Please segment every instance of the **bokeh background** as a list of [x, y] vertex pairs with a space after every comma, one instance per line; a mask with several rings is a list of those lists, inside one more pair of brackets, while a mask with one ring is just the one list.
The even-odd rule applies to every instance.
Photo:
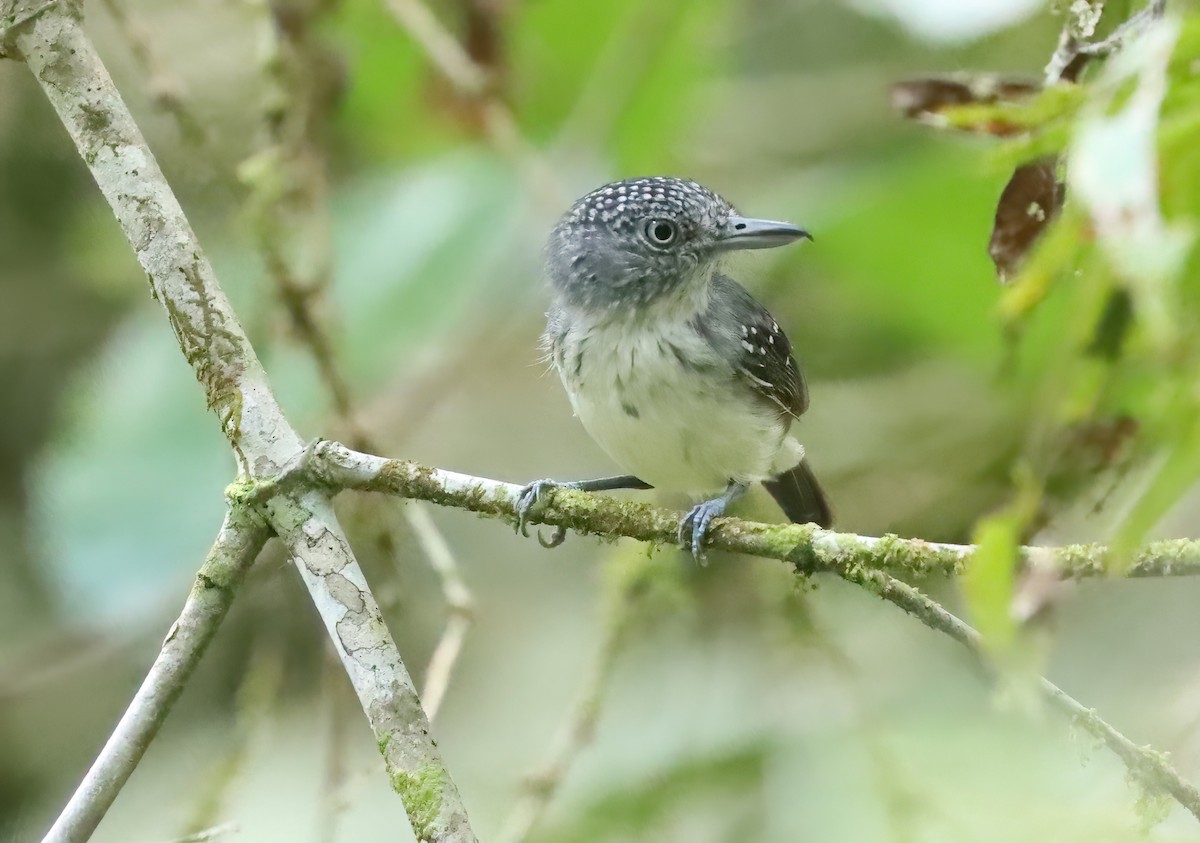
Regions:
[[[891, 84], [917, 74], [983, 69], [1039, 78], [1064, 20], [1036, 0], [436, 0], [429, 9], [493, 82], [482, 101], [449, 83], [437, 64], [457, 55], [420, 46], [403, 0], [90, 0], [86, 23], [200, 235], [292, 418], [304, 435], [338, 436], [440, 467], [514, 481], [611, 473], [612, 466], [578, 424], [536, 347], [547, 299], [538, 271], [541, 238], [574, 197], [614, 177], [685, 174], [713, 187], [750, 215], [796, 220], [816, 234], [812, 245], [741, 257], [734, 268], [792, 336], [813, 394], [801, 434], [846, 531], [968, 542], [979, 518], [1008, 505], [1046, 396], [1044, 381], [1072, 317], [1072, 298], [1052, 299], [1019, 342], [998, 314], [1003, 294], [986, 251], [998, 196], [1018, 158], [994, 139], [944, 134], [903, 121], [888, 104]], [[872, 596], [824, 576], [800, 584], [778, 563], [718, 556], [700, 570], [672, 551], [573, 537], [554, 552], [460, 511], [432, 511], [473, 597], [473, 618], [434, 728], [481, 840], [805, 841], [1200, 840], [1193, 817], [1132, 786], [1114, 758], [1012, 683], [991, 683], [962, 649]], [[37, 840], [86, 769], [149, 665], [217, 528], [235, 464], [109, 210], [26, 68], [0, 61], [0, 654], [0, 839]], [[411, 838], [349, 687], [329, 658], [322, 628], [286, 559], [273, 548], [258, 563], [203, 665], [95, 839], [153, 843], [233, 822], [224, 840], [371, 841]], [[1169, 751], [1182, 774], [1200, 780], [1200, 588], [1189, 580], [1090, 581], [1066, 592], [1026, 638], [1022, 656], [1139, 742]], [[452, 612], [398, 501], [345, 497], [338, 506], [417, 685]], [[292, 313], [309, 308], [345, 389], [338, 397]], [[1113, 523], [1101, 516], [1054, 520], [1050, 538], [1107, 538]], [[1157, 535], [1194, 533], [1199, 506], [1182, 495]], [[956, 583], [929, 582], [933, 595], [966, 612]], [[770, 500], [756, 492], [741, 513], [778, 520]], [[1137, 4], [1110, 2], [1115, 21]]]

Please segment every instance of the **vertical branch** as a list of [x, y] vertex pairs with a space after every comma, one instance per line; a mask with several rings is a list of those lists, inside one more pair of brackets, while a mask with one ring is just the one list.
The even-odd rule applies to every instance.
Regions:
[[446, 628], [436, 645], [427, 667], [422, 699], [425, 710], [431, 721], [435, 718], [448, 687], [451, 675], [473, 620], [474, 605], [472, 596], [461, 576], [457, 563], [446, 539], [433, 520], [426, 506], [413, 500], [405, 509], [409, 525], [423, 548], [427, 559], [439, 578], [449, 612]]
[[[265, 65], [274, 89], [265, 113], [269, 145], [244, 167], [255, 189], [249, 202], [265, 264], [297, 338], [309, 351], [338, 421], [358, 448], [378, 450], [371, 434], [355, 417], [351, 390], [326, 319], [318, 312], [333, 275], [333, 241], [328, 207], [329, 179], [325, 132], [340, 92], [340, 60], [318, 39], [317, 23], [332, 10], [329, 4], [314, 4], [292, 0], [272, 0], [267, 5], [272, 27], [272, 50]], [[435, 716], [470, 625], [471, 596], [459, 574], [447, 542], [420, 503], [405, 508], [405, 515], [441, 582], [450, 615], [432, 657], [423, 702], [429, 720]], [[379, 544], [395, 548], [396, 532], [386, 521], [380, 525]], [[295, 229], [306, 232], [304, 238], [287, 234]]]
[[247, 205], [259, 251], [296, 337], [310, 350], [321, 381], [330, 397], [334, 411], [352, 431], [352, 440], [366, 444], [352, 418], [350, 389], [338, 366], [332, 341], [317, 313], [327, 292], [333, 273], [333, 240], [328, 208], [329, 186], [325, 136], [332, 112], [343, 95], [344, 74], [339, 57], [319, 39], [315, 28], [333, 5], [283, 0], [264, 0], [270, 31], [268, 53], [264, 62], [269, 91], [264, 111], [267, 145], [241, 166], [241, 177], [251, 187]]
[[645, 572], [652, 569], [654, 562], [646, 556], [635, 560], [614, 585], [606, 613], [606, 623], [602, 641], [577, 698], [556, 741], [549, 759], [525, 778], [523, 793], [506, 820], [500, 836], [501, 843], [523, 843], [538, 827], [571, 767], [593, 738], [603, 696], [609, 685], [618, 656], [623, 649], [634, 622], [634, 604], [646, 587]]
[[344, 689], [340, 679], [338, 662], [331, 651], [327, 650], [323, 661], [321, 683], [328, 716], [327, 748], [319, 811], [314, 836], [317, 843], [336, 843], [339, 820], [346, 803], [345, 788], [347, 780], [346, 761], [346, 747], [348, 740], [346, 729], [348, 712], [344, 700]]

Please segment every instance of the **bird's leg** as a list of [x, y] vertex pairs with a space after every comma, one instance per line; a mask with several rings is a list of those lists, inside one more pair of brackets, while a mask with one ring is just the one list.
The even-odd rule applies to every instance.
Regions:
[[[556, 481], [549, 479], [538, 480], [527, 485], [519, 492], [515, 508], [517, 516], [516, 531], [528, 538], [527, 521], [529, 512], [539, 502], [544, 494], [558, 488], [562, 488], [590, 492], [624, 489], [652, 489], [651, 485], [632, 475], [621, 475], [580, 481]], [[542, 542], [543, 546], [554, 547], [561, 543], [565, 535], [565, 529], [559, 527], [550, 543]]]
[[[724, 513], [729, 504], [742, 496], [748, 490], [748, 485], [743, 483], [730, 482], [723, 494], [718, 497], [698, 504], [680, 521], [679, 532], [679, 540], [685, 549], [690, 547], [693, 557], [703, 565], [705, 561], [704, 546], [711, 521]], [[689, 546], [688, 535], [690, 530], [691, 536]]]

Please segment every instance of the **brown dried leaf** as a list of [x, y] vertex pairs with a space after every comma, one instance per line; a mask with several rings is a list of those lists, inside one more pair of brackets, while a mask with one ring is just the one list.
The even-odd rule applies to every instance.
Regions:
[[1062, 206], [1066, 188], [1057, 175], [1058, 156], [1050, 155], [1028, 162], [1016, 168], [1000, 197], [988, 249], [1001, 283], [1007, 283], [1018, 270], [1023, 259], [1046, 227], [1057, 215]]
[[1007, 135], [1022, 130], [1022, 127], [1009, 124], [993, 116], [983, 117], [977, 122], [950, 121], [945, 114], [948, 110], [956, 107], [1018, 101], [1038, 92], [1042, 87], [1038, 81], [991, 74], [963, 75], [932, 77], [907, 80], [894, 84], [891, 90], [891, 105], [906, 117], [934, 126], [994, 135]]

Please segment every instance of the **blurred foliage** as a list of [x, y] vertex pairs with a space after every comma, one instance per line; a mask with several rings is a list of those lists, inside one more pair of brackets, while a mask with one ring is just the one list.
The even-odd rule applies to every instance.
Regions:
[[[1199, 464], [1196, 216], [1200, 211], [1200, 11], [1184, 0], [1124, 51], [1037, 95], [943, 111], [945, 127], [1005, 126], [1006, 139], [932, 132], [888, 110], [889, 86], [915, 74], [999, 71], [1037, 80], [1055, 44], [1063, 12], [989, 0], [752, 0], [438, 0], [431, 8], [486, 69], [538, 167], [491, 143], [481, 103], [446, 84], [424, 53], [377, 0], [129, 1], [124, 22], [89, 4], [88, 25], [199, 232], [291, 415], [306, 435], [335, 433], [336, 413], [314, 360], [284, 319], [269, 246], [303, 277], [321, 279], [319, 228], [326, 213], [331, 261], [314, 297], [361, 424], [386, 452], [506, 480], [611, 472], [538, 360], [540, 238], [573, 197], [610, 178], [655, 172], [696, 176], [751, 213], [804, 222], [815, 244], [745, 258], [734, 267], [786, 326], [808, 374], [814, 403], [800, 430], [846, 530], [981, 542], [986, 550], [958, 600], [957, 583], [923, 584], [980, 625], [999, 666], [1040, 668], [1131, 736], [1169, 752], [1184, 776], [1200, 779], [1197, 586], [1191, 582], [1089, 582], [1051, 600], [1034, 636], [1011, 615], [1013, 549], [1022, 540], [1110, 540], [1123, 550], [1147, 537], [1195, 532]], [[573, 755], [531, 840], [1194, 840], [1194, 820], [1130, 789], [1114, 759], [1077, 741], [1059, 719], [1009, 705], [956, 647], [863, 593], [820, 578], [800, 585], [778, 565], [718, 558], [705, 570], [682, 566], [674, 552], [572, 539], [554, 554], [457, 512], [436, 513], [476, 600], [475, 621], [435, 728], [482, 840], [501, 839], [530, 772], [546, 762], [590, 678], [601, 675], [593, 740]], [[0, 836], [37, 839], [137, 686], [216, 528], [233, 462], [115, 224], [24, 67], [0, 61], [0, 241], [7, 305], [0, 309], [0, 521], [9, 539], [0, 550]], [[235, 820], [241, 840], [373, 840], [407, 833], [366, 729], [322, 657], [323, 633], [284, 560], [270, 553], [260, 563], [195, 680], [96, 840], [166, 840], [204, 824]], [[446, 617], [439, 586], [391, 501], [340, 500], [350, 536], [418, 683]], [[1006, 287], [996, 283], [987, 243], [1003, 187], [1018, 164], [1054, 154], [1067, 203]], [[162, 81], [131, 47], [129, 19], [141, 25], [205, 133], [197, 138], [154, 96]], [[1109, 2], [1101, 38], [1140, 5]], [[743, 513], [777, 519], [766, 497], [750, 497]]]

